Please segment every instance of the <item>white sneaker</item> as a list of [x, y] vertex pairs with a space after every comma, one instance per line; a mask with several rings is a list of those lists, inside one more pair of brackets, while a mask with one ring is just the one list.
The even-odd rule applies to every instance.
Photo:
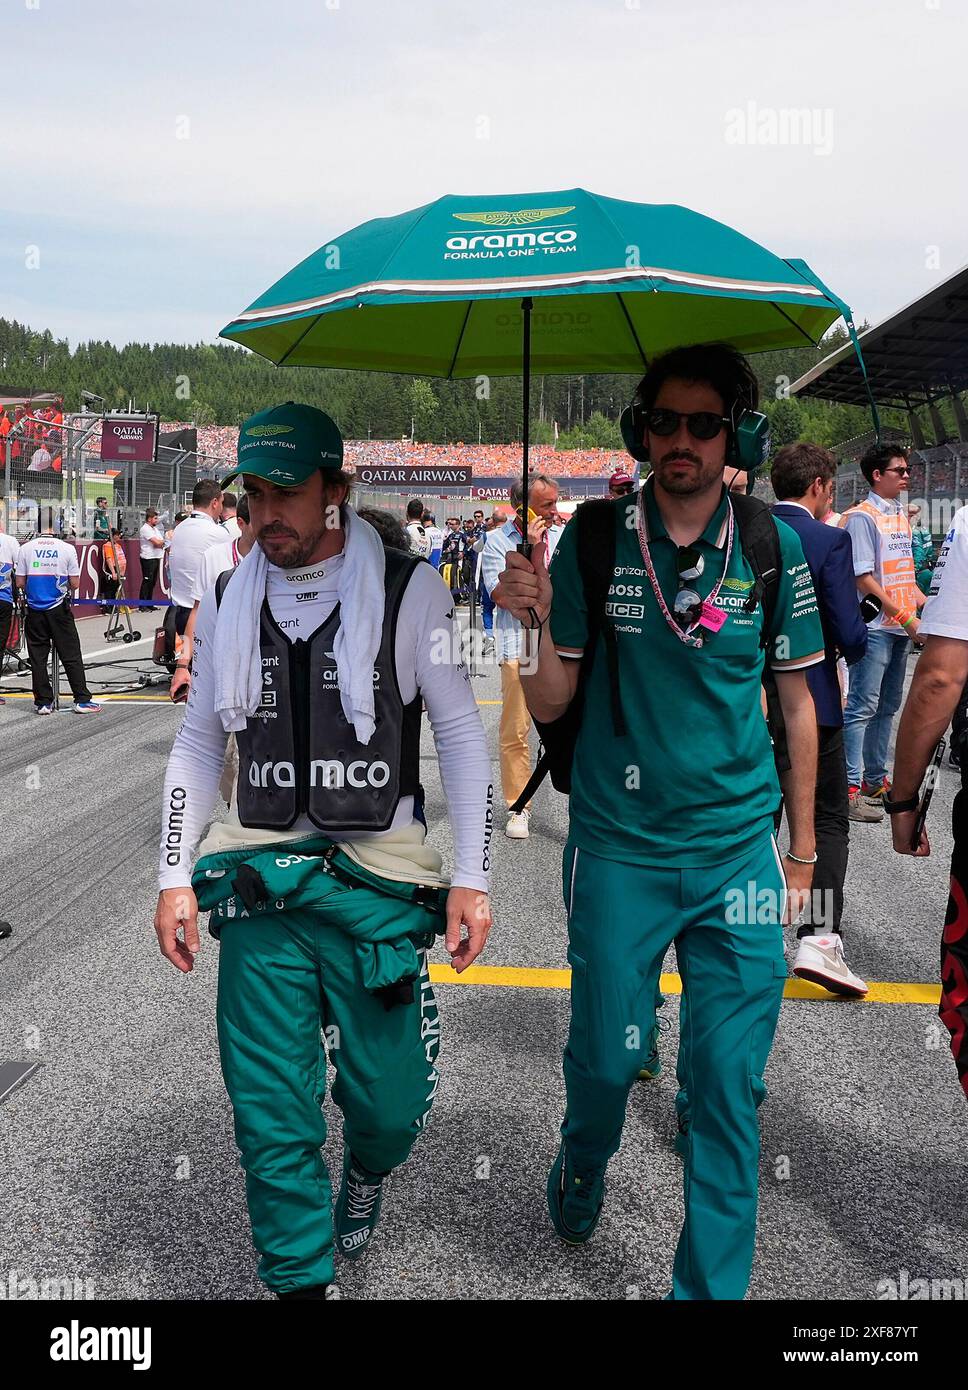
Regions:
[[816, 983], [833, 993], [859, 999], [867, 994], [869, 986], [862, 979], [851, 971], [844, 958], [842, 937], [836, 933], [808, 936], [800, 939], [798, 952], [793, 967], [793, 975]]
[[508, 838], [517, 839], [524, 839], [529, 838], [529, 811], [525, 810], [521, 812], [509, 814], [505, 833]]
[[51, 715], [53, 712], [53, 705], [40, 705], [35, 707], [35, 713], [39, 715]]

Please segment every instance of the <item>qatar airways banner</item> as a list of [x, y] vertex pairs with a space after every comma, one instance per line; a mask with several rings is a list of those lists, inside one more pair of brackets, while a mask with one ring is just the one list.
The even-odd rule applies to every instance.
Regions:
[[[566, 476], [555, 479], [559, 489], [559, 497], [563, 500], [602, 496], [607, 493], [608, 484], [606, 479], [598, 477], [580, 477]], [[517, 479], [510, 477], [477, 477], [472, 480], [471, 495], [475, 500], [488, 501], [508, 501], [510, 497], [510, 488]]]
[[150, 463], [156, 460], [158, 416], [140, 417], [108, 416], [103, 419], [101, 437], [101, 461], [106, 464], [127, 463]]
[[395, 486], [427, 488], [432, 490], [438, 487], [470, 486], [473, 471], [470, 466], [423, 466], [413, 465], [397, 467], [386, 465], [364, 466], [356, 467], [355, 476], [356, 481], [377, 486]]

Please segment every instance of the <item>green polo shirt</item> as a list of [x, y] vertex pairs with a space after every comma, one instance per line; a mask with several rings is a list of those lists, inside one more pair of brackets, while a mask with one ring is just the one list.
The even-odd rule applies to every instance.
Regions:
[[[723, 862], [746, 852], [771, 832], [780, 792], [760, 697], [764, 654], [760, 641], [764, 615], [759, 604], [752, 614], [742, 611], [755, 577], [743, 555], [736, 527], [728, 571], [715, 604], [727, 617], [717, 633], [708, 633], [701, 650], [686, 645], [670, 630], [653, 594], [634, 524], [636, 498], [615, 502], [616, 558], [607, 609], [617, 631], [621, 692], [628, 733], [619, 739], [612, 730], [606, 663], [599, 639], [574, 758], [569, 831], [576, 845], [602, 857], [638, 864], [691, 868]], [[782, 568], [768, 653], [773, 667], [807, 666], [822, 659], [824, 642], [812, 582], [800, 541], [793, 530], [778, 519]], [[553, 557], [551, 633], [557, 647], [582, 648], [587, 638], [587, 618], [577, 561], [575, 527], [567, 527]], [[669, 538], [647, 485], [645, 490], [651, 559], [670, 613], [678, 586], [676, 545]], [[705, 559], [704, 574], [689, 586], [707, 599], [723, 569], [728, 500], [724, 490], [720, 505], [697, 544]]]
[[110, 539], [110, 531], [109, 516], [106, 510], [95, 508], [93, 521], [94, 533], [94, 539]]

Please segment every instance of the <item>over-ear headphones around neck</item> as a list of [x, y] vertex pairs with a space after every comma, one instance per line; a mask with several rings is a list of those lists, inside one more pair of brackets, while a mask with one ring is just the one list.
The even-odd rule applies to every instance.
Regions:
[[[752, 474], [761, 469], [769, 453], [770, 429], [768, 417], [761, 412], [752, 409], [747, 401], [740, 397], [735, 400], [729, 412], [730, 422], [725, 465]], [[626, 449], [632, 458], [641, 463], [649, 463], [649, 452], [644, 443], [646, 427], [646, 412], [637, 394], [620, 416], [620, 427]]]

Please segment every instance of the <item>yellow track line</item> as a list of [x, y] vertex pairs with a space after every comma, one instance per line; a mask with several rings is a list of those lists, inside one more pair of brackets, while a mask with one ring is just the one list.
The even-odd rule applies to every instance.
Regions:
[[[155, 703], [172, 704], [168, 695], [157, 696], [139, 695], [134, 692], [120, 692], [116, 693], [96, 693], [93, 698], [99, 703], [109, 701], [135, 703]], [[28, 692], [14, 692], [0, 691], [0, 694], [5, 701], [16, 700], [33, 701], [33, 695]], [[68, 707], [72, 701], [72, 696], [68, 695], [63, 697], [63, 708]]]
[[[472, 966], [459, 975], [447, 964], [431, 963], [430, 976], [434, 983], [468, 985], [474, 984], [521, 988], [569, 989], [571, 980], [571, 970], [520, 967]], [[864, 1001], [839, 1001], [824, 989], [807, 981], [791, 978], [784, 987], [784, 998], [824, 1002], [916, 1004], [938, 1006], [941, 986], [933, 984], [888, 982], [873, 982]], [[661, 975], [660, 988], [666, 994], [681, 994], [681, 979], [675, 972]]]

